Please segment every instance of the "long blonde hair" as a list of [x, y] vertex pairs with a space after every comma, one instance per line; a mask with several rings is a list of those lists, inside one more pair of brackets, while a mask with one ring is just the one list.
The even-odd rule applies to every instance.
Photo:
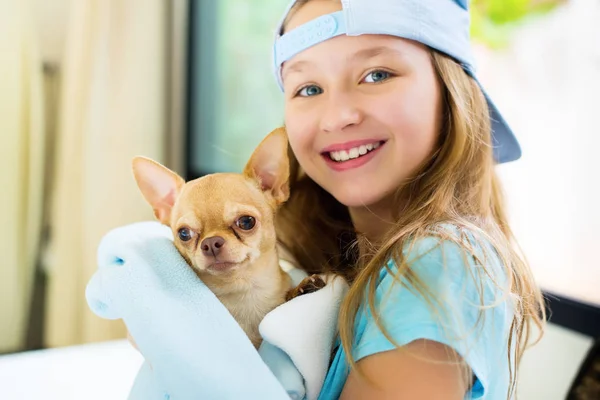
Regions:
[[[519, 249], [508, 223], [500, 182], [495, 172], [489, 113], [486, 101], [477, 83], [467, 75], [459, 64], [450, 58], [430, 49], [433, 65], [443, 88], [444, 122], [438, 146], [411, 181], [398, 189], [396, 195], [398, 206], [395, 217], [395, 224], [385, 239], [375, 247], [371, 246], [360, 236], [354, 233], [347, 208], [303, 173], [293, 153], [289, 151], [291, 163], [291, 197], [278, 212], [277, 223], [278, 237], [283, 246], [293, 255], [300, 266], [310, 273], [334, 272], [343, 275], [352, 285], [341, 306], [339, 324], [341, 342], [351, 366], [356, 367], [351, 355], [355, 317], [365, 300], [373, 316], [378, 315], [374, 305], [377, 276], [391, 259], [397, 267], [396, 279], [403, 278], [426, 299], [433, 304], [436, 300], [423, 282], [419, 282], [404, 254], [408, 245], [433, 234], [456, 243], [483, 268], [488, 277], [494, 279], [492, 271], [486, 270], [486, 259], [476, 252], [474, 248], [485, 248], [484, 243], [489, 243], [501, 261], [509, 286], [507, 296], [514, 304], [514, 317], [510, 328], [507, 353], [510, 379], [509, 398], [515, 393], [520, 360], [530, 341], [533, 328], [537, 326], [541, 338], [546, 319], [543, 297], [532, 276], [527, 262]], [[459, 236], [448, 235], [437, 228], [446, 222], [470, 234], [481, 244], [473, 246], [471, 241]], [[393, 344], [383, 325], [375, 318], [382, 331]], [[371, 249], [365, 256], [363, 249]]]

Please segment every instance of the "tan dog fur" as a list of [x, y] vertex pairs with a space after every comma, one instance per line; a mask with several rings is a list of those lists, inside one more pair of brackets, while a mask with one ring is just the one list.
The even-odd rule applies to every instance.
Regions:
[[[265, 315], [286, 300], [286, 294], [291, 290], [291, 279], [279, 266], [274, 219], [277, 208], [289, 198], [289, 161], [287, 155], [287, 138], [284, 128], [279, 128], [269, 134], [254, 151], [242, 174], [230, 173], [216, 173], [187, 182], [171, 170], [147, 158], [137, 156], [133, 161], [133, 173], [143, 195], [154, 210], [156, 218], [162, 223], [171, 227], [177, 249], [203, 282], [210, 288], [230, 312], [257, 348], [262, 341], [257, 327]], [[256, 223], [252, 229], [246, 230], [237, 225], [236, 221], [250, 221], [245, 216], [253, 217]], [[207, 238], [217, 238], [212, 246]], [[249, 227], [249, 223], [237, 222], [243, 227]], [[220, 238], [224, 240], [219, 248]]]

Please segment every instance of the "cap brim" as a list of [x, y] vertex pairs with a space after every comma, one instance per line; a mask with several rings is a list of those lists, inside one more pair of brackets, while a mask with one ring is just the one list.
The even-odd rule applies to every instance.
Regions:
[[475, 78], [479, 85], [486, 99], [488, 105], [490, 116], [494, 157], [497, 163], [505, 163], [518, 160], [522, 156], [522, 151], [519, 143], [511, 128], [505, 120], [502, 115], [485, 90], [482, 84]]

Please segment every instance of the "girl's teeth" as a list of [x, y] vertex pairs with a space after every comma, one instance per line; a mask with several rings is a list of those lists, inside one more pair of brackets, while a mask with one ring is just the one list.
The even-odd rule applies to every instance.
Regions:
[[379, 147], [381, 143], [377, 142], [371, 144], [363, 145], [351, 149], [347, 151], [346, 150], [334, 151], [329, 153], [330, 158], [335, 161], [340, 162], [346, 161], [350, 159], [355, 159], [366, 154], [371, 151]]

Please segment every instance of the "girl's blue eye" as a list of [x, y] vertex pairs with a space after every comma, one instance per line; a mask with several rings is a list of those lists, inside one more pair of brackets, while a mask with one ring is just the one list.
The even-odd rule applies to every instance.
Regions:
[[308, 85], [310, 86], [306, 86], [298, 91], [296, 95], [303, 97], [308, 97], [318, 95], [322, 93], [323, 91], [321, 88], [315, 85]]
[[368, 83], [377, 83], [385, 80], [390, 78], [392, 76], [389, 72], [381, 70], [377, 70], [370, 72], [365, 78], [365, 82]]

